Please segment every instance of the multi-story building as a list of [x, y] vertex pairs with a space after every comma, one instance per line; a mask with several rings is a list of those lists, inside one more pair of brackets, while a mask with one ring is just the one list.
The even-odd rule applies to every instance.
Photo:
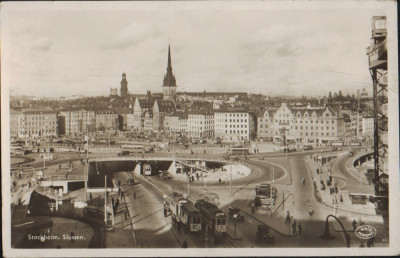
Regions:
[[180, 132], [180, 126], [179, 119], [181, 115], [181, 113], [175, 112], [175, 113], [168, 115], [165, 116], [164, 121], [164, 129], [167, 134], [172, 135]]
[[186, 112], [182, 113], [179, 117], [179, 130], [182, 135], [186, 135], [188, 131], [188, 114], [189, 113]]
[[59, 111], [59, 117], [60, 125], [63, 129], [61, 134], [73, 135], [84, 134], [87, 132], [94, 132], [96, 128], [96, 118], [95, 111], [86, 109], [68, 109]]
[[214, 133], [214, 113], [210, 111], [202, 110], [195, 110], [189, 112], [188, 117], [187, 128], [188, 136], [192, 138], [194, 138], [213, 137]]
[[24, 111], [17, 117], [18, 123], [18, 137], [22, 138], [31, 137], [36, 137], [57, 136], [57, 112], [50, 110], [30, 110], [28, 111]]
[[221, 110], [215, 111], [214, 117], [215, 131], [215, 137], [218, 137], [222, 139], [222, 141], [229, 142], [241, 142], [248, 141], [255, 138], [256, 134], [255, 134], [257, 126], [256, 127], [257, 121], [254, 113], [243, 110]]
[[126, 129], [129, 130], [133, 129], [135, 125], [134, 115], [133, 111], [132, 113], [128, 113], [126, 116]]
[[175, 109], [175, 105], [173, 101], [169, 100], [155, 100], [153, 107], [153, 130], [157, 132], [159, 131], [163, 131], [164, 129], [164, 120], [166, 115], [174, 113]]
[[349, 133], [345, 136], [348, 137], [349, 139], [352, 138], [361, 137], [362, 131], [362, 115], [359, 111], [343, 110], [342, 109], [342, 113], [348, 115], [350, 120], [350, 126]]
[[[274, 142], [278, 142], [283, 143], [284, 139], [288, 142], [323, 143], [327, 143], [330, 141], [337, 140], [344, 137], [344, 133], [346, 129], [343, 116], [339, 111], [330, 106], [320, 107], [313, 107], [309, 106], [305, 107], [289, 107], [286, 103], [282, 103], [279, 109], [275, 111], [267, 109], [262, 116], [258, 117], [258, 138], [273, 138]], [[349, 123], [347, 127], [351, 127]]]
[[16, 138], [14, 137], [19, 137], [19, 132], [18, 127], [19, 125], [18, 121], [20, 120], [22, 113], [22, 112], [14, 110], [10, 110], [10, 137]]
[[374, 129], [374, 117], [371, 115], [367, 115], [362, 117], [362, 135], [365, 137], [373, 137]]
[[118, 129], [119, 125], [118, 120], [118, 114], [113, 110], [96, 110], [95, 113], [95, 120], [96, 130], [102, 131]]
[[[134, 113], [133, 124], [133, 129], [138, 130], [136, 131], [151, 130], [153, 129], [153, 121], [150, 122], [148, 121], [150, 118], [153, 119], [153, 110], [154, 100], [150, 99], [151, 98], [144, 99], [140, 99], [136, 98], [135, 100], [133, 115]], [[145, 124], [145, 120], [147, 120], [146, 124], [146, 127]]]
[[258, 125], [257, 132], [257, 137], [260, 138], [270, 140], [274, 137], [274, 130], [273, 126], [274, 118], [274, 110], [268, 109], [267, 109], [257, 117], [257, 127]]

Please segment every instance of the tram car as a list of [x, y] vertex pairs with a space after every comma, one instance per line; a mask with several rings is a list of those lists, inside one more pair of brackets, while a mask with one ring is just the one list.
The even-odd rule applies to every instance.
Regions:
[[196, 201], [195, 206], [200, 212], [200, 213], [203, 217], [203, 224], [205, 229], [205, 225], [206, 225], [209, 231], [208, 232], [212, 234], [217, 238], [222, 237], [226, 232], [226, 219], [227, 217], [225, 213], [214, 204], [213, 204], [202, 199]]
[[202, 217], [198, 209], [194, 207], [192, 203], [188, 202], [189, 203], [182, 203], [181, 208], [180, 220], [181, 220], [184, 226], [184, 230], [187, 232], [200, 232], [202, 229]]
[[174, 223], [182, 222], [184, 230], [188, 232], [198, 232], [202, 230], [201, 226], [202, 222], [201, 215], [197, 208], [195, 208], [191, 202], [181, 194], [174, 192], [169, 197], [167, 202], [169, 206], [169, 212], [171, 215]]

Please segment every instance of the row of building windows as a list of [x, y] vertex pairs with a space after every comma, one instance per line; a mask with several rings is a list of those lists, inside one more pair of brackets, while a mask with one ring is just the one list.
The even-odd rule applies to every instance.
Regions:
[[[242, 113], [238, 114], [234, 113], [230, 113], [229, 116], [230, 117], [247, 117], [247, 113]], [[228, 117], [228, 114], [225, 114], [225, 117]]]
[[243, 134], [247, 134], [247, 130], [229, 130], [230, 131], [228, 132], [228, 130], [226, 130], [225, 129], [225, 133], [234, 133], [234, 134], [239, 133]]
[[[229, 119], [229, 122], [243, 122], [242, 123], [244, 122], [247, 123], [247, 119], [240, 119], [241, 120], [239, 121], [239, 119], [236, 120], [234, 119]], [[228, 122], [226, 118], [225, 121], [226, 122]]]

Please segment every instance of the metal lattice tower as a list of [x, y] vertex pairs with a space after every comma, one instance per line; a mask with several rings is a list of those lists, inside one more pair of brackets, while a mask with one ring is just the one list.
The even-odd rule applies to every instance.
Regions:
[[376, 196], [387, 197], [388, 193], [388, 91], [387, 68], [387, 47], [386, 45], [387, 39], [386, 16], [374, 16], [372, 19], [372, 33], [371, 44], [367, 49], [367, 53], [369, 60], [369, 68], [373, 83], [374, 120], [374, 158], [375, 162], [374, 169], [374, 183]]

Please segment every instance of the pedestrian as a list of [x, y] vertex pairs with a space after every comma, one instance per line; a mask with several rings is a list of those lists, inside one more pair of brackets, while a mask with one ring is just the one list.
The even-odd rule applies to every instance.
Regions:
[[340, 197], [340, 202], [343, 202], [343, 197], [341, 192]]
[[134, 192], [133, 195], [134, 199], [136, 199], [136, 192]]
[[253, 215], [254, 213], [255, 209], [254, 211], [254, 206], [251, 207], [252, 213]]
[[294, 234], [296, 234], [296, 229], [297, 227], [295, 219], [293, 219], [292, 227], [293, 233]]
[[221, 178], [220, 177], [218, 181], [220, 185], [222, 182]]
[[302, 233], [302, 225], [300, 221], [298, 225], [298, 230], [300, 236]]
[[90, 193], [90, 199], [92, 202], [92, 193]]
[[197, 172], [196, 175], [197, 181], [199, 181], [199, 174]]
[[126, 209], [124, 212], [124, 217], [126, 221], [128, 217], [128, 212]]
[[288, 223], [290, 223], [290, 212], [288, 209], [286, 217], [285, 224]]
[[310, 206], [309, 213], [311, 217], [314, 213], [314, 210], [312, 206]]
[[185, 239], [183, 242], [183, 246], [182, 244], [183, 248], [188, 248], [188, 244]]
[[194, 176], [192, 174], [191, 181], [194, 182]]

